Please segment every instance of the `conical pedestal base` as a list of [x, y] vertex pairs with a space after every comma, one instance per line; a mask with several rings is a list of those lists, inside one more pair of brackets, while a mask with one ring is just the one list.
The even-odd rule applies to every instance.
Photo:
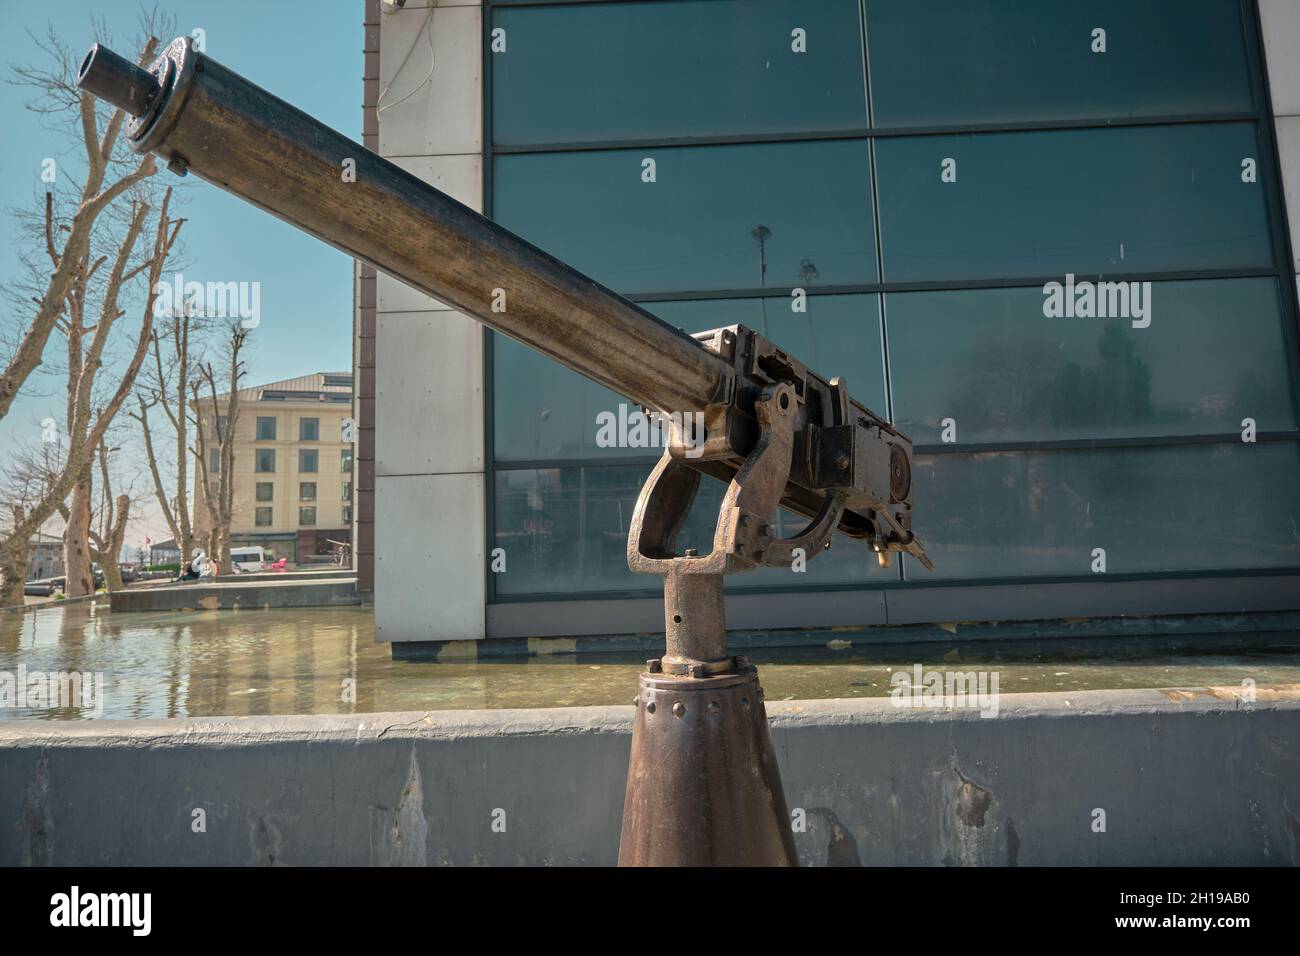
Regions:
[[619, 866], [797, 866], [789, 817], [755, 666], [737, 659], [737, 670], [711, 677], [676, 677], [653, 671], [640, 674], [619, 853]]

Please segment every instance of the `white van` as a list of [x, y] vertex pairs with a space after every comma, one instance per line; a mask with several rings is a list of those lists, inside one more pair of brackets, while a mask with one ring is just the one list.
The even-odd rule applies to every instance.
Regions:
[[232, 573], [243, 573], [258, 572], [262, 570], [265, 558], [264, 549], [259, 546], [232, 548], [229, 553]]

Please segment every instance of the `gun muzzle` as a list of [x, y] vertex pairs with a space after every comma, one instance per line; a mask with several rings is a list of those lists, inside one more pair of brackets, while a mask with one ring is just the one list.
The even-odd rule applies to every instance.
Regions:
[[161, 89], [159, 77], [129, 61], [96, 42], [82, 61], [76, 78], [79, 87], [135, 117], [143, 116]]

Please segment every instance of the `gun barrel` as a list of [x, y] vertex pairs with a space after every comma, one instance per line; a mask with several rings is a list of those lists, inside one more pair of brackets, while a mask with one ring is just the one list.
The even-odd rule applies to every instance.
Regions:
[[175, 172], [192, 172], [353, 256], [462, 311], [589, 378], [641, 404], [670, 414], [693, 412], [729, 397], [733, 374], [729, 366], [695, 340], [464, 205], [200, 53], [188, 37], [173, 41], [147, 72], [97, 44], [83, 61], [77, 84], [135, 116], [129, 131], [135, 150], [160, 154]]

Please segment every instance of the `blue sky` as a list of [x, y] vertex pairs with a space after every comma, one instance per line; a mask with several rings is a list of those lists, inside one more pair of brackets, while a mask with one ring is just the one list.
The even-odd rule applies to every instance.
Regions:
[[[214, 187], [189, 176], [180, 213], [188, 220], [183, 229], [186, 280], [261, 282], [261, 322], [247, 351], [249, 385], [318, 371], [350, 369], [352, 313], [351, 259]], [[172, 0], [158, 5], [159, 11], [174, 18], [177, 34], [203, 29], [208, 54], [350, 137], [360, 140], [363, 57], [362, 0], [315, 0], [309, 5], [250, 0]], [[66, 153], [66, 141], [58, 140], [25, 105], [31, 91], [5, 82], [0, 85], [0, 282], [10, 283], [20, 271], [15, 243], [19, 232], [10, 210], [31, 207], [45, 189], [40, 180], [42, 158]], [[60, 0], [53, 4], [5, 0], [0, 6], [0, 66], [7, 82], [12, 65], [42, 62], [26, 31], [43, 35], [49, 23], [76, 52], [88, 48], [94, 38], [92, 17], [105, 19], [116, 50], [134, 59], [141, 5], [133, 0]], [[23, 393], [0, 426], [0, 454], [18, 435], [36, 433], [46, 414], [62, 422], [61, 382], [46, 377]], [[159, 522], [147, 519], [127, 535], [129, 545], [149, 534], [158, 541]], [[149, 490], [147, 475], [137, 482], [137, 491]]]

